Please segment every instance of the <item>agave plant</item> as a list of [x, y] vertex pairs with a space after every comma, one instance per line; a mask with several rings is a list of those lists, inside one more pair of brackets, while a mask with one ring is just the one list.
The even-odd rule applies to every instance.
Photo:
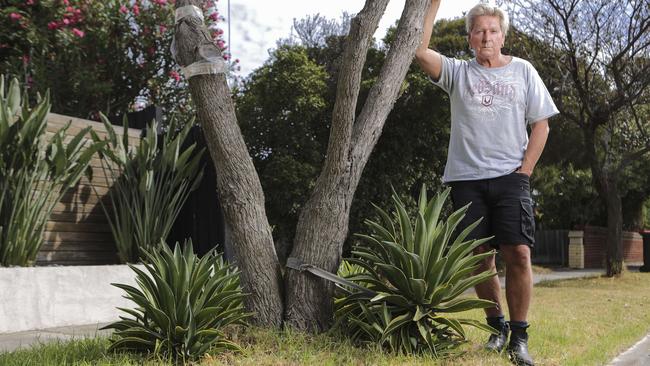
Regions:
[[[102, 163], [107, 179], [110, 177], [112, 186], [109, 196], [111, 204], [110, 209], [100, 201], [105, 212], [122, 262], [136, 262], [140, 259], [142, 250], [150, 250], [166, 239], [183, 205], [191, 192], [197, 188], [203, 176], [203, 170], [200, 164], [204, 149], [197, 151], [195, 143], [183, 149], [183, 144], [194, 122], [187, 123], [184, 128], [176, 133], [173, 119], [169, 131], [158, 144], [157, 125], [155, 121], [147, 127], [145, 137], [141, 139], [138, 146], [129, 145], [128, 134], [124, 133], [121, 137], [116, 134], [114, 128], [105, 116], [100, 116], [107, 130], [106, 147], [101, 151]], [[101, 141], [97, 135], [93, 133], [93, 139]], [[125, 118], [124, 127], [129, 128]]]
[[461, 296], [469, 288], [495, 275], [488, 271], [475, 275], [479, 262], [495, 252], [474, 255], [473, 250], [490, 239], [464, 240], [479, 222], [474, 223], [459, 233], [455, 232], [468, 207], [464, 207], [454, 212], [445, 220], [440, 219], [441, 210], [450, 190], [446, 189], [428, 202], [424, 185], [419, 198], [418, 208], [414, 220], [409, 217], [406, 207], [397, 194], [393, 194], [395, 210], [392, 215], [375, 206], [381, 221], [364, 221], [371, 231], [369, 235], [356, 234], [363, 243], [352, 250], [353, 257], [344, 261], [339, 271], [340, 275], [370, 290], [370, 294], [347, 288], [335, 299], [337, 328], [346, 332], [354, 341], [376, 343], [393, 352], [414, 353], [429, 352], [437, 356], [446, 355], [466, 339], [464, 324], [490, 332], [495, 331], [488, 326], [471, 319], [451, 317], [450, 314], [474, 309], [487, 308], [496, 305], [490, 301]]
[[114, 329], [109, 350], [131, 350], [149, 352], [180, 360], [194, 359], [209, 350], [239, 350], [239, 346], [223, 337], [222, 328], [230, 324], [244, 324], [244, 319], [251, 315], [244, 310], [242, 301], [244, 296], [240, 288], [239, 273], [233, 265], [226, 264], [220, 255], [216, 255], [214, 249], [200, 259], [193, 253], [191, 241], [187, 241], [182, 251], [178, 242], [173, 251], [165, 244], [153, 251], [141, 251], [147, 263], [143, 264], [146, 272], [133, 265], [129, 265], [136, 275], [137, 288], [124, 284], [113, 284], [127, 293], [126, 298], [131, 300], [138, 306], [134, 309], [118, 308], [132, 317], [121, 316], [119, 321], [111, 324], [102, 329]]
[[18, 81], [14, 78], [5, 93], [4, 77], [0, 75], [0, 265], [7, 266], [14, 265], [25, 266], [33, 264], [43, 241], [44, 228], [56, 203], [61, 199], [67, 189], [73, 187], [85, 171], [93, 154], [101, 147], [101, 143], [94, 144], [84, 139], [91, 127], [83, 129], [69, 141], [65, 142], [70, 122], [51, 137], [46, 137], [47, 116], [50, 108], [49, 92], [41, 99], [39, 95], [36, 107], [30, 108], [27, 95], [22, 96]]

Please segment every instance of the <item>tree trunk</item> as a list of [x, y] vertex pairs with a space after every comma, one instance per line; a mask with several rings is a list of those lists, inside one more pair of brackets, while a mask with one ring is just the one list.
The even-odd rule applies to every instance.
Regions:
[[[607, 231], [606, 254], [606, 262], [607, 276], [611, 277], [622, 274], [622, 224], [623, 220], [622, 213], [622, 202], [618, 182], [619, 175], [615, 165], [606, 159], [599, 161], [596, 149], [596, 133], [595, 128], [583, 128], [583, 137], [586, 149], [585, 156], [589, 161], [592, 174], [592, 180], [601, 200], [607, 209]], [[593, 123], [589, 126], [597, 126], [597, 124]]]
[[[194, 76], [188, 80], [191, 94], [197, 108], [199, 120], [205, 132], [208, 149], [214, 162], [217, 173], [217, 189], [227, 223], [231, 231], [235, 259], [240, 270], [243, 292], [251, 294], [245, 298], [246, 308], [255, 313], [254, 322], [260, 325], [279, 327], [282, 323], [283, 305], [281, 268], [275, 252], [271, 231], [265, 212], [263, 191], [238, 125], [225, 74]], [[200, 18], [190, 17], [178, 23], [175, 30], [176, 60], [181, 66], [186, 66], [202, 59], [198, 52], [200, 46], [203, 50], [208, 49], [216, 54], [220, 54]], [[201, 9], [201, 1], [180, 0], [176, 2], [176, 8], [188, 5], [194, 5]]]
[[[367, 0], [363, 10], [353, 19], [346, 43], [338, 86], [326, 161], [313, 193], [300, 215], [291, 256], [305, 263], [311, 264], [335, 274], [339, 266], [344, 241], [348, 233], [348, 225], [351, 203], [364, 167], [380, 135], [386, 119], [398, 95], [399, 89], [411, 63], [422, 33], [422, 23], [425, 11], [430, 2], [426, 0], [408, 0], [398, 26], [395, 42], [391, 47], [377, 82], [371, 90], [361, 113], [355, 123], [355, 113], [362, 72], [370, 40], [387, 5], [387, 0]], [[316, 331], [327, 329], [332, 322], [333, 284], [307, 273], [287, 270], [286, 320], [288, 325], [301, 330]]]
[[617, 177], [614, 177], [605, 175], [604, 189], [605, 199], [607, 206], [607, 217], [608, 227], [607, 234], [606, 267], [608, 277], [613, 277], [622, 273], [623, 261], [622, 238], [622, 202], [618, 186]]

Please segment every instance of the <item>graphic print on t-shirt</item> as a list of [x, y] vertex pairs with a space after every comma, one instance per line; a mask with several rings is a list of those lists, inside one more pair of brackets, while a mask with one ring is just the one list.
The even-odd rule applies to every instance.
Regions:
[[499, 114], [512, 109], [517, 101], [517, 95], [518, 85], [517, 80], [512, 73], [503, 73], [492, 79], [487, 78], [485, 75], [472, 73], [469, 77], [464, 97], [471, 102], [467, 105], [472, 112], [484, 117], [489, 116], [494, 117]]

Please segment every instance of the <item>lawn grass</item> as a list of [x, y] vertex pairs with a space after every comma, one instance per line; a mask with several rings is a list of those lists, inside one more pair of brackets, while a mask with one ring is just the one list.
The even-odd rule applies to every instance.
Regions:
[[[530, 314], [530, 349], [538, 365], [603, 365], [643, 337], [650, 329], [650, 312], [647, 308], [650, 303], [650, 274], [627, 273], [621, 278], [597, 278], [543, 283], [536, 286]], [[386, 354], [375, 348], [357, 348], [339, 337], [324, 335], [312, 336], [290, 331], [278, 332], [255, 328], [233, 332], [234, 340], [244, 348], [243, 354], [227, 354], [207, 356], [195, 364], [203, 366], [222, 365], [457, 365], [511, 365], [505, 356], [487, 353], [481, 349], [486, 336], [484, 332], [468, 328], [468, 342], [462, 348], [466, 353], [459, 357], [447, 360], [435, 360], [426, 356], [414, 357], [398, 356]], [[127, 354], [107, 354], [108, 341], [104, 338], [51, 343], [26, 350], [0, 354], [0, 365], [165, 365], [170, 364], [159, 359]], [[462, 315], [483, 320], [483, 315], [479, 310]]]

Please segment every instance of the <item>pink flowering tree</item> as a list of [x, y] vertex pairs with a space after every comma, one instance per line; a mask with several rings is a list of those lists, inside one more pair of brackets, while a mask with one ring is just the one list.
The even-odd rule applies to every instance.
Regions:
[[[153, 103], [166, 109], [178, 108], [182, 111], [191, 107], [184, 79], [176, 64], [170, 57], [174, 12], [174, 0], [108, 0], [104, 1], [78, 0], [8, 0], [0, 11], [0, 73], [18, 77], [27, 87], [42, 93], [49, 89], [52, 96], [52, 108], [54, 112], [96, 120], [100, 111], [110, 116], [115, 116]], [[223, 50], [224, 58], [230, 60], [231, 56], [223, 39], [223, 32], [218, 25], [225, 19], [219, 14], [216, 1], [208, 3], [204, 9], [215, 43]], [[238, 64], [230, 61], [232, 71], [237, 71]]]

